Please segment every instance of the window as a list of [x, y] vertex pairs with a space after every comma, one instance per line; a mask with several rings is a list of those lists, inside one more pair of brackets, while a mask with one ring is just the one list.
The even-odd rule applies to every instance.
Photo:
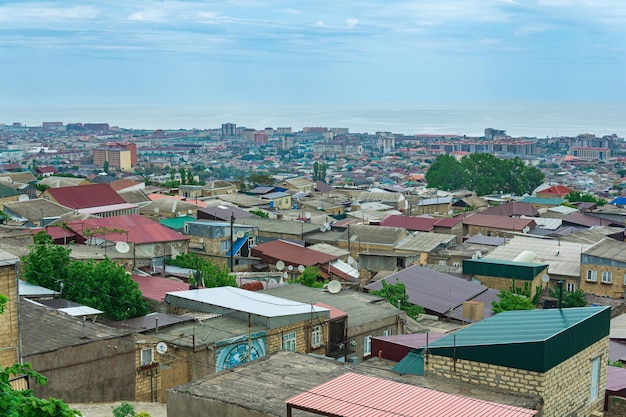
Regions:
[[390, 329], [388, 329], [383, 331], [383, 336], [391, 336], [392, 334], [392, 330]]
[[454, 268], [455, 267], [460, 267], [460, 262], [456, 261], [453, 263]]
[[602, 274], [602, 278], [601, 278], [603, 283], [608, 283], [609, 285], [612, 281], [612, 272], [608, 271], [603, 271]]
[[572, 292], [570, 291], [575, 291], [575, 283], [571, 282], [567, 282], [566, 285], [566, 290]]
[[371, 354], [371, 336], [365, 336], [364, 339], [364, 356], [372, 355]]
[[596, 399], [599, 395], [600, 375], [600, 361], [601, 357], [596, 357], [598, 358], [593, 359], [591, 364], [592, 366], [591, 384], [590, 399], [592, 401]]
[[296, 352], [296, 332], [292, 332], [284, 334], [283, 333], [282, 342], [282, 350]]
[[313, 326], [311, 334], [311, 344], [313, 348], [317, 348], [317, 347], [321, 346], [321, 326], [317, 325]]
[[586, 280], [592, 282], [596, 282], [597, 278], [597, 271], [593, 270], [587, 270], [587, 275]]
[[439, 265], [441, 266], [445, 266], [447, 265], [446, 260], [439, 260]]
[[227, 252], [230, 248], [230, 242], [229, 240], [225, 240], [220, 242], [221, 248], [220, 248], [222, 252]]
[[154, 357], [152, 348], [148, 348], [146, 349], [142, 349], [141, 352], [141, 364], [142, 366], [153, 362]]

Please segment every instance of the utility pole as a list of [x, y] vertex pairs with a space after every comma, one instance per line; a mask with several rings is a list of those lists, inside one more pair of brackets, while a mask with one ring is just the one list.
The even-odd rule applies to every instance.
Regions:
[[234, 213], [231, 213], [230, 222], [230, 272], [233, 273], [234, 265], [234, 244], [233, 233], [233, 229], [235, 218]]

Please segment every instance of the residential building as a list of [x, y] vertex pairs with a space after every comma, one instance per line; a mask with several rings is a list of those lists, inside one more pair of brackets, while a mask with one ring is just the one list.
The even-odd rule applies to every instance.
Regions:
[[48, 188], [41, 194], [40, 198], [52, 201], [76, 211], [77, 213], [86, 214], [102, 217], [110, 217], [131, 214], [135, 214], [138, 212], [137, 205], [128, 203], [116, 192], [108, 184], [102, 183], [100, 184], [92, 184], [55, 188]]
[[19, 257], [0, 249], [0, 293], [8, 298], [7, 302], [5, 306], [4, 314], [0, 314], [0, 366], [6, 367], [16, 363], [21, 363], [22, 359], [20, 327], [20, 303], [18, 297]]
[[587, 293], [591, 294], [616, 298], [620, 298], [624, 297], [624, 290], [626, 287], [626, 243], [609, 238], [606, 238], [583, 251], [580, 255], [580, 288]]
[[528, 291], [531, 296], [533, 296], [545, 286], [545, 280], [550, 278], [547, 273], [548, 264], [540, 263], [479, 258], [481, 259], [468, 259], [463, 261], [463, 274], [472, 275], [474, 279], [482, 284], [494, 289], [499, 290], [503, 289], [508, 290], [514, 286]]

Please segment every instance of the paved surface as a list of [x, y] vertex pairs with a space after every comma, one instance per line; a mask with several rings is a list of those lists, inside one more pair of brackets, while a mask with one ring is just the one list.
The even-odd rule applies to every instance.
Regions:
[[[80, 411], [84, 417], [113, 417], [113, 409], [121, 404], [121, 402], [116, 402], [114, 403], [101, 403], [79, 404], [69, 404], [71, 408]], [[166, 404], [156, 403], [134, 402], [129, 402], [137, 413], [144, 411], [149, 413], [151, 417], [167, 417]]]

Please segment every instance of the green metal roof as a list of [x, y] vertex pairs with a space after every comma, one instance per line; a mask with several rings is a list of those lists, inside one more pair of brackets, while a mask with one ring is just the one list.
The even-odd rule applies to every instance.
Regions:
[[519, 201], [522, 203], [527, 203], [541, 205], [550, 205], [557, 206], [561, 204], [565, 201], [564, 199], [556, 198], [541, 198], [528, 196]]
[[391, 370], [400, 374], [400, 375], [409, 374], [423, 376], [424, 374], [424, 357], [416, 350], [412, 350], [399, 362]]
[[186, 216], [181, 217], [176, 217], [163, 219], [159, 221], [160, 224], [171, 229], [176, 230], [183, 230], [185, 222], [197, 221], [196, 217]]
[[549, 264], [544, 264], [503, 260], [489, 259], [482, 258], [480, 259], [467, 259], [463, 261], [462, 269], [464, 274], [470, 274], [506, 278], [512, 278], [530, 281], [544, 270], [548, 268]]
[[514, 368], [542, 372], [548, 370], [596, 342], [609, 335], [610, 323], [610, 306], [559, 309], [531, 310], [503, 312], [453, 333], [430, 344], [428, 348], [431, 354], [475, 361]]

